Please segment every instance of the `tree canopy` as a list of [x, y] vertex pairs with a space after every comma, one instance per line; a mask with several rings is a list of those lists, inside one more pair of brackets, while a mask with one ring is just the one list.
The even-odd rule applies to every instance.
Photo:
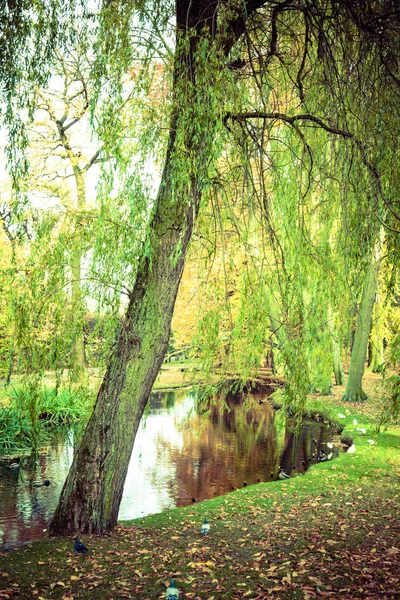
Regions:
[[[269, 344], [277, 346], [277, 357], [286, 379], [285, 402], [299, 415], [309, 389], [329, 389], [332, 360], [351, 333], [356, 313], [344, 321], [339, 316], [357, 309], [363, 289], [374, 293], [366, 278], [378, 243], [385, 246], [387, 280], [395, 281], [400, 221], [398, 174], [400, 13], [394, 0], [254, 0], [165, 2], [106, 0], [101, 3], [16, 0], [2, 5], [0, 47], [2, 58], [0, 69], [3, 122], [8, 131], [7, 153], [14, 192], [12, 217], [20, 222], [29, 203], [28, 127], [38, 106], [38, 93], [54, 75], [57, 57], [66, 55], [78, 44], [90, 64], [86, 77], [91, 94], [83, 99], [104, 162], [98, 188], [99, 219], [86, 228], [82, 202], [75, 223], [90, 233], [94, 267], [107, 276], [102, 298], [109, 296], [110, 283], [124, 286], [128, 293], [125, 316], [120, 316], [106, 370], [93, 413], [66, 482], [51, 528], [53, 533], [108, 530], [115, 524], [128, 462], [139, 421], [168, 346], [172, 314], [192, 234], [207, 256], [221, 261], [224, 277], [214, 286], [198, 330], [197, 347], [211, 364], [217, 359], [244, 378], [260, 363]], [[90, 247], [75, 242], [75, 281]], [[65, 150], [67, 118], [55, 116], [54, 122]], [[141, 173], [146, 172], [159, 181], [158, 192]], [[73, 167], [79, 190], [79, 159]], [[385, 287], [392, 294], [394, 283]]]

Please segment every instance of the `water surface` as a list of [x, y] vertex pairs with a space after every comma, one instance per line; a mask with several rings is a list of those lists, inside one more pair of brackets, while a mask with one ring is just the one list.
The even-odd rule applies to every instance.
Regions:
[[[281, 468], [290, 476], [304, 472], [310, 465], [317, 462], [320, 451], [329, 454], [326, 444], [331, 438], [331, 431], [325, 424], [305, 421], [296, 437], [291, 430], [292, 423], [287, 423], [278, 417], [264, 394], [253, 394], [250, 399], [250, 408], [244, 409], [242, 402], [236, 399], [227, 400], [229, 410], [212, 406], [208, 415], [200, 415], [196, 409], [195, 397], [190, 391], [181, 390], [176, 392], [157, 392], [152, 394], [148, 409], [138, 431], [129, 467], [119, 514], [121, 520], [132, 519], [178, 506], [183, 506], [229, 492], [234, 489], [259, 482], [276, 480]], [[73, 457], [75, 437], [71, 429], [68, 434], [57, 436], [52, 445], [40, 456], [36, 472], [22, 460], [20, 471], [9, 471], [9, 461], [0, 461], [0, 547], [10, 548], [43, 535], [56, 505]], [[52, 483], [49, 487], [32, 487], [47, 479]]]

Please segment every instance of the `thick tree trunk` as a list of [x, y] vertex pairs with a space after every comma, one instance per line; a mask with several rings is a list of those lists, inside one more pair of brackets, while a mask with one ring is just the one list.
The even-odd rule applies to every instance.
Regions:
[[353, 345], [348, 378], [343, 400], [350, 401], [364, 401], [367, 397], [362, 388], [362, 380], [364, 372], [370, 331], [377, 288], [378, 276], [380, 264], [380, 243], [378, 243], [374, 251], [371, 262], [366, 273], [361, 301], [357, 320], [356, 329]]
[[[173, 310], [187, 250], [200, 204], [201, 190], [207, 178], [207, 171], [217, 118], [212, 109], [215, 100], [212, 80], [202, 74], [200, 82], [196, 80], [196, 48], [202, 38], [209, 41], [215, 33], [216, 9], [213, 0], [202, 1], [178, 0], [176, 4], [177, 31], [190, 32], [190, 42], [181, 44], [180, 32], [178, 36], [174, 83], [175, 99], [166, 160], [159, 192], [150, 224], [147, 245], [152, 249], [141, 256], [136, 280], [118, 340], [98, 394], [94, 410], [72, 464], [50, 527], [50, 534], [70, 534], [78, 531], [100, 533], [111, 529], [117, 522], [118, 512], [129, 462], [137, 430], [152, 387], [167, 349]], [[235, 40], [243, 33], [246, 17], [264, 2], [248, 2], [247, 13], [235, 13], [229, 39], [225, 39], [225, 28], [220, 46], [226, 56]], [[207, 57], [202, 57], [203, 67], [208, 64]]]
[[[196, 47], [202, 36], [209, 40], [215, 32], [216, 8], [213, 0], [201, 1], [177, 0], [176, 11], [178, 30], [191, 32], [190, 44], [181, 43], [179, 34], [177, 47], [181, 49], [177, 56], [174, 81], [175, 97], [167, 156], [154, 214], [149, 225], [147, 245], [151, 250], [142, 255], [130, 301], [118, 339], [98, 394], [94, 410], [72, 464], [50, 527], [50, 534], [71, 534], [78, 531], [101, 533], [111, 529], [117, 522], [118, 512], [129, 462], [137, 430], [152, 387], [167, 350], [172, 314], [188, 246], [200, 204], [201, 190], [207, 178], [207, 170], [217, 117], [212, 110], [215, 92], [210, 79], [203, 77], [200, 83], [196, 80]], [[229, 40], [223, 39], [220, 46], [226, 56], [234, 41], [243, 33], [246, 17], [264, 2], [248, 2], [247, 11], [235, 18]], [[202, 57], [203, 63], [209, 67], [207, 57]]]
[[[167, 164], [152, 224], [152, 229], [156, 245], [152, 258], [147, 257], [142, 259], [134, 288], [117, 343], [99, 391], [95, 407], [80, 446], [76, 454], [50, 527], [50, 534], [70, 534], [77, 531], [86, 532], [103, 532], [111, 529], [116, 523], [126, 475], [136, 433], [153, 384], [163, 360], [168, 344], [172, 314], [178, 288], [183, 269], [186, 250], [190, 239], [200, 195], [193, 189], [190, 203], [173, 207], [169, 191], [169, 173]], [[174, 258], [178, 245], [180, 249], [179, 258]]]

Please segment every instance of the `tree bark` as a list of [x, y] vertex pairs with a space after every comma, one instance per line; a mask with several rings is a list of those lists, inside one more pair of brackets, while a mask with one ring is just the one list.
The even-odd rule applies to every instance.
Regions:
[[[120, 333], [98, 394], [94, 410], [72, 464], [50, 527], [50, 535], [64, 535], [76, 532], [100, 533], [108, 531], [116, 524], [127, 471], [136, 433], [152, 387], [167, 349], [174, 304], [185, 261], [185, 256], [199, 208], [202, 187], [207, 168], [217, 116], [202, 117], [201, 134], [187, 115], [197, 110], [211, 110], [212, 82], [203, 82], [197, 90], [195, 50], [199, 41], [214, 34], [216, 10], [214, 1], [178, 0], [176, 6], [178, 41], [174, 80], [174, 106], [171, 123], [169, 144], [161, 183], [149, 229], [147, 244], [152, 249], [141, 257], [134, 287]], [[232, 26], [229, 40], [223, 39], [221, 46], [226, 57], [234, 42], [243, 33], [246, 17], [264, 2], [249, 1], [247, 7]], [[186, 164], [190, 179], [183, 190], [176, 187], [176, 177], [186, 165], [181, 154], [189, 156]], [[176, 93], [186, 81], [193, 94], [187, 98]], [[180, 44], [180, 33], [191, 32], [189, 45]]]
[[367, 396], [362, 388], [362, 383], [368, 346], [368, 341], [371, 329], [372, 318], [377, 288], [378, 276], [380, 264], [380, 241], [376, 246], [369, 266], [366, 273], [356, 326], [356, 330], [353, 345], [348, 378], [343, 400], [348, 401], [362, 401], [366, 400]]
[[[190, 239], [199, 198], [197, 194], [192, 194], [191, 202], [181, 210], [175, 211], [171, 209], [170, 197], [166, 183], [169, 177], [167, 164], [163, 178], [163, 183], [152, 225], [152, 230], [158, 242], [153, 258], [143, 258], [116, 346], [112, 355], [99, 392], [93, 413], [85, 431], [81, 444], [75, 456], [50, 527], [50, 534], [69, 534], [76, 532], [100, 533], [111, 529], [116, 523], [126, 475], [136, 433], [153, 384], [163, 360], [168, 344], [172, 314], [179, 283], [183, 269], [186, 250]], [[176, 262], [171, 257], [180, 242], [181, 252]]]

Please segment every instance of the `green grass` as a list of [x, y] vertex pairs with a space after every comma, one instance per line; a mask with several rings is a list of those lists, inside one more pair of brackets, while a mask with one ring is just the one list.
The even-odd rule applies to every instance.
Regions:
[[[398, 494], [400, 490], [400, 428], [393, 427], [379, 434], [374, 434], [375, 421], [362, 408], [327, 399], [321, 407], [320, 400], [310, 402], [309, 410], [319, 410], [326, 418], [344, 424], [344, 434], [354, 438], [356, 454], [342, 454], [334, 461], [313, 466], [306, 474], [282, 482], [262, 483], [184, 508], [176, 509], [120, 525], [112, 534], [100, 537], [84, 535], [84, 541], [90, 549], [89, 555], [74, 557], [72, 553], [73, 542], [71, 538], [44, 539], [1, 557], [3, 574], [0, 568], [0, 587], [10, 597], [26, 598], [93, 599], [139, 598], [144, 600], [165, 597], [165, 587], [170, 576], [175, 576], [182, 598], [207, 600], [211, 598], [225, 600], [247, 598], [255, 600], [280, 599], [345, 598], [398, 598], [400, 571], [400, 527]], [[204, 539], [198, 534], [205, 515], [211, 523], [210, 534]], [[366, 427], [367, 435], [360, 435], [352, 424], [353, 418], [358, 420], [357, 427]], [[344, 422], [337, 418], [338, 411], [346, 415]], [[368, 445], [367, 439], [375, 439], [376, 445]]]
[[0, 454], [7, 455], [25, 454], [33, 449], [36, 443], [39, 447], [48, 442], [52, 427], [63, 425], [71, 425], [88, 418], [93, 399], [91, 394], [85, 389], [70, 390], [63, 388], [56, 390], [43, 386], [38, 392], [33, 404], [28, 391], [22, 385], [13, 387], [7, 390], [7, 403], [5, 403], [3, 389], [3, 406], [0, 405]]

